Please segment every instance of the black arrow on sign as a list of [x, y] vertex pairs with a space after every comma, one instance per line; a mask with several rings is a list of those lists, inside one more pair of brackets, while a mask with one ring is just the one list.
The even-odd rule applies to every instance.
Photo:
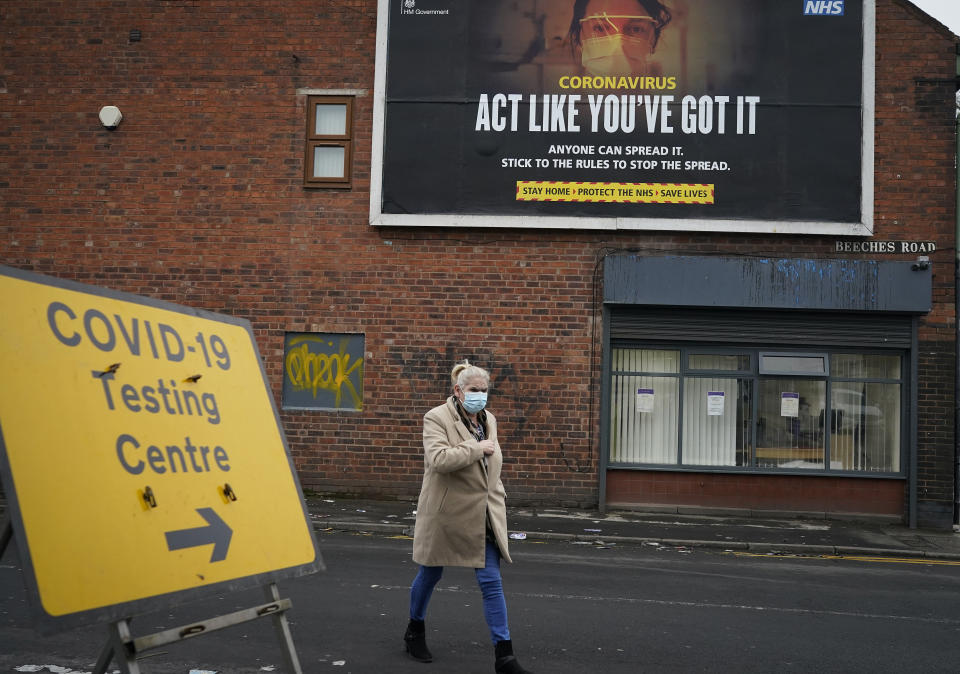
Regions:
[[232, 535], [232, 530], [212, 508], [199, 508], [195, 510], [207, 521], [208, 526], [165, 532], [168, 548], [171, 551], [211, 544], [215, 545], [211, 555], [210, 562], [222, 561], [226, 557]]

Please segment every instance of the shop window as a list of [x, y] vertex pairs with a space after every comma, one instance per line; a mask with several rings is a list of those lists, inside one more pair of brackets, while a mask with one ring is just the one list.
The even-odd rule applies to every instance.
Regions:
[[831, 442], [834, 467], [844, 470], [896, 472], [901, 471], [900, 452], [901, 416], [899, 412], [901, 393], [900, 384], [862, 381], [847, 381], [831, 383], [831, 406], [834, 416], [831, 423]]
[[682, 463], [686, 465], [731, 466], [750, 466], [752, 442], [752, 392], [753, 382], [749, 379], [708, 377], [684, 377], [682, 440]]
[[900, 356], [848, 354], [834, 354], [831, 359], [831, 365], [835, 377], [854, 378], [878, 378], [897, 379], [900, 375]]
[[688, 369], [692, 370], [717, 371], [750, 371], [751, 357], [747, 354], [729, 354], [701, 353], [700, 352], [687, 354]]
[[807, 353], [742, 350], [734, 352], [693, 348], [674, 349], [616, 348], [611, 351], [610, 465], [672, 465], [687, 467], [727, 467], [733, 469], [897, 473], [901, 472], [902, 355], [898, 354]]
[[759, 353], [759, 370], [761, 374], [802, 375], [823, 375], [827, 373], [827, 354], [818, 354], [814, 355], [800, 354]]
[[758, 467], [765, 468], [823, 469], [826, 453], [825, 435], [823, 429], [823, 412], [826, 402], [826, 380], [795, 378], [770, 378], [764, 377], [760, 379], [756, 458]]
[[613, 349], [614, 368], [620, 372], [613, 379], [613, 407], [611, 423], [615, 430], [612, 435], [611, 460], [615, 462], [659, 464], [675, 464], [678, 459], [678, 442], [677, 433], [679, 405], [679, 351]]
[[341, 188], [350, 186], [352, 173], [353, 96], [308, 96], [307, 112], [306, 150], [304, 168], [304, 184], [308, 187], [320, 187]]

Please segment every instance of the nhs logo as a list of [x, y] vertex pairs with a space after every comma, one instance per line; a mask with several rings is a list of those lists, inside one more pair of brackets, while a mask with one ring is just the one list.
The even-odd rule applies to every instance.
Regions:
[[804, 15], [827, 16], [844, 16], [844, 0], [803, 0], [804, 6]]

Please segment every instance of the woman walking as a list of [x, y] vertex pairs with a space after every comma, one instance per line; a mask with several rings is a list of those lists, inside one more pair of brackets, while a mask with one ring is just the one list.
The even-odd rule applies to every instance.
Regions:
[[417, 508], [414, 542], [413, 559], [420, 567], [411, 587], [410, 620], [404, 638], [407, 654], [420, 662], [431, 662], [433, 657], [426, 644], [425, 616], [432, 593], [446, 565], [474, 568], [482, 596], [484, 614], [495, 650], [495, 672], [502, 674], [533, 674], [521, 666], [513, 652], [500, 573], [500, 560], [512, 562], [508, 551], [505, 494], [501, 480], [502, 454], [497, 439], [497, 426], [495, 416], [485, 410], [490, 381], [489, 372], [466, 361], [455, 365], [451, 373], [453, 392], [445, 403], [430, 410], [424, 417], [423, 437], [425, 456], [425, 471]]

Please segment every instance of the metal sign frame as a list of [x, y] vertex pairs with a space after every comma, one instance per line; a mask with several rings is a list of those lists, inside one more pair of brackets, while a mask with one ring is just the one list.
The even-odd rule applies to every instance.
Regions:
[[[203, 621], [168, 629], [141, 637], [134, 637], [130, 628], [131, 619], [127, 618], [110, 623], [108, 627], [108, 639], [100, 654], [93, 670], [94, 674], [105, 674], [110, 663], [115, 661], [123, 674], [142, 674], [137, 659], [139, 654], [151, 649], [203, 635], [228, 627], [266, 617], [272, 618], [276, 635], [281, 647], [285, 670], [291, 674], [303, 674], [285, 614], [292, 606], [291, 600], [280, 597], [276, 583], [271, 583], [263, 587], [265, 597], [268, 603], [222, 615]], [[12, 525], [8, 512], [0, 520], [0, 559], [12, 539]]]
[[281, 646], [284, 663], [284, 670], [290, 674], [303, 674], [293, 642], [285, 612], [293, 606], [289, 599], [281, 599], [276, 584], [272, 583], [263, 588], [268, 603], [209, 619], [205, 621], [189, 624], [140, 637], [134, 637], [131, 632], [129, 620], [116, 621], [109, 626], [109, 638], [98, 659], [92, 674], [105, 674], [111, 662], [116, 661], [123, 674], [142, 674], [136, 657], [145, 651], [199, 636], [264, 617], [272, 618], [276, 634]]

